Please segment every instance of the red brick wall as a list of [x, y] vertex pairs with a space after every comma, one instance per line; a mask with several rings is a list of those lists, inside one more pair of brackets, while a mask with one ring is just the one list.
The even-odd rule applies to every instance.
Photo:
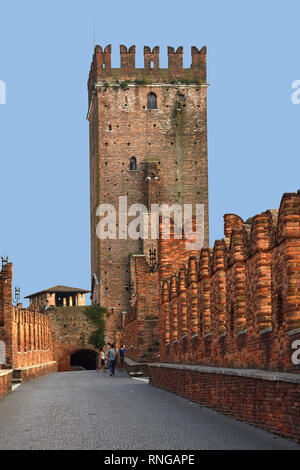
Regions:
[[30, 365], [29, 367], [14, 369], [13, 373], [13, 377], [17, 379], [22, 379], [22, 381], [25, 381], [37, 378], [41, 376], [56, 372], [57, 370], [57, 365], [56, 361], [52, 361], [48, 362], [45, 362], [40, 364]]
[[6, 360], [5, 362], [7, 366], [11, 367], [13, 360], [13, 343], [12, 320], [12, 277], [13, 273], [12, 264], [8, 262], [8, 264], [3, 265], [2, 269], [0, 273], [0, 340], [4, 341], [5, 344]]
[[13, 311], [13, 320], [12, 324], [13, 332], [13, 368], [15, 369], [44, 363], [53, 361], [53, 346], [52, 341], [50, 320], [48, 316], [30, 311], [17, 306]]
[[157, 367], [148, 365], [149, 375], [151, 384], [180, 395], [188, 399], [217, 410], [270, 431], [300, 442], [300, 384], [283, 381], [279, 379], [275, 380], [266, 380], [255, 378], [230, 375], [227, 369], [227, 374], [198, 372], [189, 370], [179, 370], [166, 367]]
[[22, 308], [21, 304], [16, 307], [12, 306], [12, 278], [13, 272], [12, 263], [4, 265], [0, 274], [0, 307], [2, 322], [0, 328], [0, 340], [4, 341], [6, 348], [6, 366], [16, 369], [54, 361], [53, 360], [53, 349], [50, 320], [48, 316], [41, 314]]
[[164, 362], [217, 365], [229, 367], [268, 369], [299, 372], [300, 366], [292, 363], [292, 343], [300, 337], [300, 193], [283, 195], [279, 211], [267, 211], [252, 218], [247, 224], [235, 215], [225, 215], [225, 239], [216, 241], [212, 250], [204, 249], [177, 273], [163, 283], [161, 311], [161, 343], [160, 358]]
[[0, 398], [1, 398], [7, 395], [11, 390], [11, 384], [12, 374], [12, 370], [0, 370]]
[[[130, 292], [131, 304], [130, 308], [126, 315], [125, 328], [123, 336], [123, 340], [127, 346], [134, 346], [127, 354], [129, 358], [143, 362], [149, 362], [156, 361], [159, 353], [160, 335], [160, 304], [161, 300], [160, 287], [160, 283], [181, 266], [183, 262], [188, 262], [190, 256], [197, 252], [186, 250], [186, 244], [190, 242], [191, 236], [189, 233], [185, 232], [182, 239], [174, 239], [174, 229], [173, 222], [171, 219], [170, 228], [170, 239], [164, 239], [160, 236], [159, 240], [153, 242], [153, 240], [143, 240], [143, 255], [131, 255], [130, 278], [133, 287]], [[149, 248], [157, 248], [157, 265], [154, 272], [151, 271], [149, 256]], [[160, 234], [162, 234], [162, 228], [165, 221], [161, 219], [160, 228]]]
[[96, 328], [94, 324], [87, 316], [84, 312], [85, 307], [74, 306], [72, 307], [57, 307], [48, 311], [51, 324], [53, 345], [54, 347], [54, 358], [57, 363], [58, 371], [70, 371], [70, 358], [73, 353], [80, 350], [88, 350], [95, 351], [95, 347], [89, 343], [89, 338], [91, 334]]
[[[151, 51], [145, 47], [145, 69], [135, 69], [135, 46], [127, 50], [125, 46], [121, 46], [121, 69], [111, 69], [111, 47], [107, 46], [103, 52], [101, 46], [96, 46], [89, 77], [89, 108], [88, 117], [90, 125], [90, 174], [91, 196], [91, 241], [92, 277], [95, 272], [100, 282], [99, 287], [94, 283], [93, 302], [100, 303], [113, 313], [109, 316], [107, 323], [107, 340], [114, 341], [122, 327], [122, 311], [130, 311], [130, 295], [128, 287], [130, 280], [129, 253], [143, 253], [142, 240], [108, 240], [99, 240], [95, 233], [97, 224], [100, 219], [96, 215], [96, 207], [102, 203], [111, 203], [118, 209], [119, 195], [128, 196], [128, 207], [135, 202], [147, 206], [152, 196], [152, 190], [146, 180], [147, 167], [149, 163], [157, 162], [157, 181], [155, 202], [160, 204], [187, 203], [203, 203], [205, 207], [205, 241], [208, 245], [208, 185], [207, 176], [206, 49], [192, 49], [192, 68], [182, 69], [182, 48], [168, 48], [169, 64], [167, 69], [158, 69], [159, 51], [157, 47]], [[147, 97], [150, 92], [156, 93], [158, 106], [152, 110], [147, 110]], [[129, 171], [129, 161], [133, 155], [137, 161], [137, 171]], [[184, 102], [179, 102], [179, 93], [185, 96]], [[153, 59], [153, 69], [149, 67]]]
[[133, 346], [127, 353], [128, 357], [134, 360], [143, 362], [156, 361], [159, 353], [160, 337], [159, 329], [160, 325], [159, 318], [160, 291], [159, 284], [159, 271], [153, 272], [149, 272], [149, 266], [144, 255], [138, 256], [132, 256], [135, 272], [134, 292], [132, 292], [132, 302], [131, 307], [126, 317], [125, 332], [124, 330], [123, 340], [126, 346]]

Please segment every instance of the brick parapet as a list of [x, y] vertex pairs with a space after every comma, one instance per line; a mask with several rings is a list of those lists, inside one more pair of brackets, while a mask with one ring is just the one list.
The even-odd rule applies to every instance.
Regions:
[[192, 82], [199, 84], [206, 84], [206, 48], [204, 45], [200, 50], [194, 46], [191, 49], [192, 63], [190, 68], [183, 69], [183, 46], [178, 47], [176, 51], [173, 47], [168, 47], [168, 68], [159, 68], [159, 47], [155, 46], [152, 51], [148, 46], [144, 46], [144, 68], [135, 68], [135, 56], [136, 50], [134, 45], [128, 48], [122, 44], [120, 48], [121, 68], [111, 68], [111, 45], [106, 46], [104, 49], [98, 45], [95, 47], [88, 80], [89, 97], [91, 99], [95, 85], [98, 81], [107, 82], [117, 82], [123, 80], [137, 80], [139, 85], [150, 81], [154, 83], [171, 83], [175, 81]]
[[299, 419], [300, 389], [300, 377], [294, 374], [276, 373], [254, 370], [247, 370], [227, 369], [177, 364], [148, 364], [150, 384], [177, 394], [189, 400], [197, 402], [204, 406], [211, 407], [226, 414], [258, 426], [264, 429], [300, 442], [300, 423]]
[[47, 374], [56, 372], [57, 370], [57, 365], [56, 361], [52, 361], [48, 362], [44, 362], [40, 364], [36, 364], [27, 366], [25, 367], [15, 368], [13, 371], [13, 378], [16, 379], [20, 379], [24, 381], [30, 380]]
[[[293, 340], [300, 338], [298, 331], [300, 324], [299, 272], [300, 268], [300, 200], [299, 193], [283, 195], [279, 211], [267, 211], [254, 217], [245, 223], [241, 218], [233, 214], [225, 214], [224, 219], [225, 238], [215, 242], [213, 249], [203, 249], [186, 263], [186, 253], [182, 254], [182, 260], [188, 268], [179, 270], [163, 282], [161, 310], [161, 360], [166, 362], [217, 365], [228, 367], [254, 368], [299, 372], [299, 366], [291, 363]], [[195, 283], [187, 273], [192, 270], [196, 272], [197, 297], [195, 295]], [[180, 285], [186, 285], [184, 296]], [[288, 335], [292, 331], [296, 331], [295, 335]], [[180, 260], [180, 253], [175, 257]]]
[[12, 379], [12, 369], [8, 369], [4, 370], [0, 370], [0, 398], [4, 397], [5, 396], [10, 392], [12, 387], [11, 383]]
[[46, 363], [53, 361], [53, 348], [50, 322], [49, 317], [26, 308], [20, 304], [15, 307], [12, 304], [12, 282], [13, 270], [12, 263], [8, 263], [3, 266], [0, 275], [0, 306], [2, 322], [0, 329], [0, 340], [4, 341], [6, 354], [6, 365], [14, 369], [22, 367], [33, 366], [37, 364]]

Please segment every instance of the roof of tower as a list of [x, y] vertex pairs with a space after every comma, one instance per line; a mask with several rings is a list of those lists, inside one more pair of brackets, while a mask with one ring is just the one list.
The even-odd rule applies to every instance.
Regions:
[[47, 289], [25, 296], [25, 298], [30, 298], [37, 295], [45, 293], [86, 293], [90, 292], [89, 290], [72, 287], [60, 285], [56, 285]]

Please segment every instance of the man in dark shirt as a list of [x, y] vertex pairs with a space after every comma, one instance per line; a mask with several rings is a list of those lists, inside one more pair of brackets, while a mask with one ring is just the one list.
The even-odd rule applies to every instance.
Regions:
[[130, 350], [132, 348], [132, 344], [128, 350], [123, 343], [119, 349], [119, 370], [123, 370], [124, 363], [125, 351]]

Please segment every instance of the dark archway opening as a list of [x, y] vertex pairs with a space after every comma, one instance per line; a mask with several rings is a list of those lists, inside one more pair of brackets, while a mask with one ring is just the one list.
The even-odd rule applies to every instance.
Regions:
[[78, 366], [82, 367], [87, 370], [92, 370], [96, 369], [97, 361], [97, 354], [95, 351], [89, 350], [79, 350], [71, 355], [70, 360], [70, 366]]

